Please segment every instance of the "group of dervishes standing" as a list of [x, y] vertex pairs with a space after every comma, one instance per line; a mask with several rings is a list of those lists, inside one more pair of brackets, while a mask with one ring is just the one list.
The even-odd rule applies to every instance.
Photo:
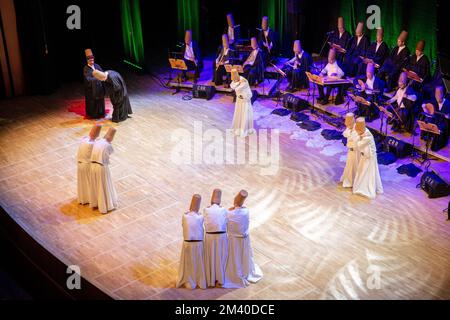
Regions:
[[247, 191], [241, 190], [234, 199], [234, 206], [228, 210], [221, 206], [222, 190], [216, 189], [212, 193], [211, 205], [204, 209], [204, 214], [200, 214], [201, 196], [197, 194], [193, 196], [189, 211], [182, 216], [183, 236], [183, 242], [177, 284], [177, 288], [184, 287], [191, 289], [199, 288], [204, 289], [209, 287], [236, 288], [245, 287], [262, 279], [263, 273], [254, 260], [249, 234], [249, 209], [243, 206], [248, 195]]

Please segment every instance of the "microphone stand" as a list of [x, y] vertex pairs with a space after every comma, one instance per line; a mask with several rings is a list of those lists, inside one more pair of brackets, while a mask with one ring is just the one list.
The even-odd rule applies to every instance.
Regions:
[[329, 40], [331, 34], [334, 34], [329, 32], [328, 31], [326, 39], [321, 48], [319, 55], [321, 58], [324, 48], [325, 50], [325, 47]]

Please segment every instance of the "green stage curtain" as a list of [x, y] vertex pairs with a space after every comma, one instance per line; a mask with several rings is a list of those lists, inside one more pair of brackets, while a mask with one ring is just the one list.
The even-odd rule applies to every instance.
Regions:
[[[396, 46], [397, 37], [403, 29], [407, 30], [409, 34], [407, 45], [413, 54], [418, 40], [424, 39], [426, 42], [425, 54], [429, 57], [430, 61], [434, 61], [437, 57], [437, 23], [436, 0], [362, 0], [340, 0], [340, 14], [344, 17], [347, 30], [353, 34], [358, 21], [366, 21], [368, 17], [366, 10], [369, 5], [378, 5], [381, 10], [381, 25], [384, 29], [384, 39], [390, 48]], [[371, 41], [375, 41], [376, 30], [368, 31], [371, 37]]]
[[125, 58], [129, 62], [141, 68], [144, 66], [144, 46], [142, 29], [140, 4], [139, 0], [121, 0], [121, 12], [122, 30]]
[[199, 0], [177, 0], [178, 25], [178, 34], [180, 39], [184, 39], [184, 34], [186, 30], [190, 29], [193, 33], [193, 38], [199, 41], [200, 39], [199, 29], [200, 31], [199, 13], [200, 9]]

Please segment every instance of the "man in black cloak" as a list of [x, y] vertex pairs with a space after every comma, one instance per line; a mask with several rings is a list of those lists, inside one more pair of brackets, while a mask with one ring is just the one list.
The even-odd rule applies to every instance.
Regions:
[[114, 109], [112, 116], [112, 122], [119, 122], [124, 121], [131, 116], [128, 115], [133, 113], [132, 111], [129, 99], [126, 85], [121, 75], [117, 72], [113, 70], [109, 70], [105, 72], [102, 72], [98, 70], [93, 71], [93, 76], [97, 79], [103, 82], [107, 93], [109, 96]]
[[94, 70], [103, 71], [101, 67], [97, 64], [95, 64], [94, 56], [91, 49], [86, 49], [85, 53], [87, 61], [87, 64], [84, 68], [83, 72], [84, 76], [85, 98], [86, 117], [93, 119], [97, 119], [105, 117], [105, 103], [104, 99], [105, 91], [102, 82], [98, 80], [92, 75]]

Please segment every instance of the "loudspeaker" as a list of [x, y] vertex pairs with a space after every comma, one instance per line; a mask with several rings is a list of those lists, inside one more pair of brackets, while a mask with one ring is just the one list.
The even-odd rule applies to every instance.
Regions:
[[384, 149], [386, 152], [390, 152], [394, 154], [399, 158], [404, 158], [411, 155], [412, 151], [412, 146], [400, 140], [398, 140], [392, 137], [387, 137], [384, 142]]
[[434, 198], [446, 197], [446, 196], [450, 195], [450, 186], [440, 177], [433, 171], [429, 172], [425, 172], [422, 176], [420, 186], [422, 190], [423, 190], [427, 193], [429, 198], [433, 199]]
[[285, 94], [283, 97], [283, 107], [287, 109], [291, 110], [295, 113], [305, 110], [310, 106], [308, 102], [305, 100], [295, 96], [291, 94]]
[[193, 97], [202, 99], [211, 100], [214, 96], [216, 92], [216, 90], [214, 86], [198, 85], [194, 85], [193, 88]]

